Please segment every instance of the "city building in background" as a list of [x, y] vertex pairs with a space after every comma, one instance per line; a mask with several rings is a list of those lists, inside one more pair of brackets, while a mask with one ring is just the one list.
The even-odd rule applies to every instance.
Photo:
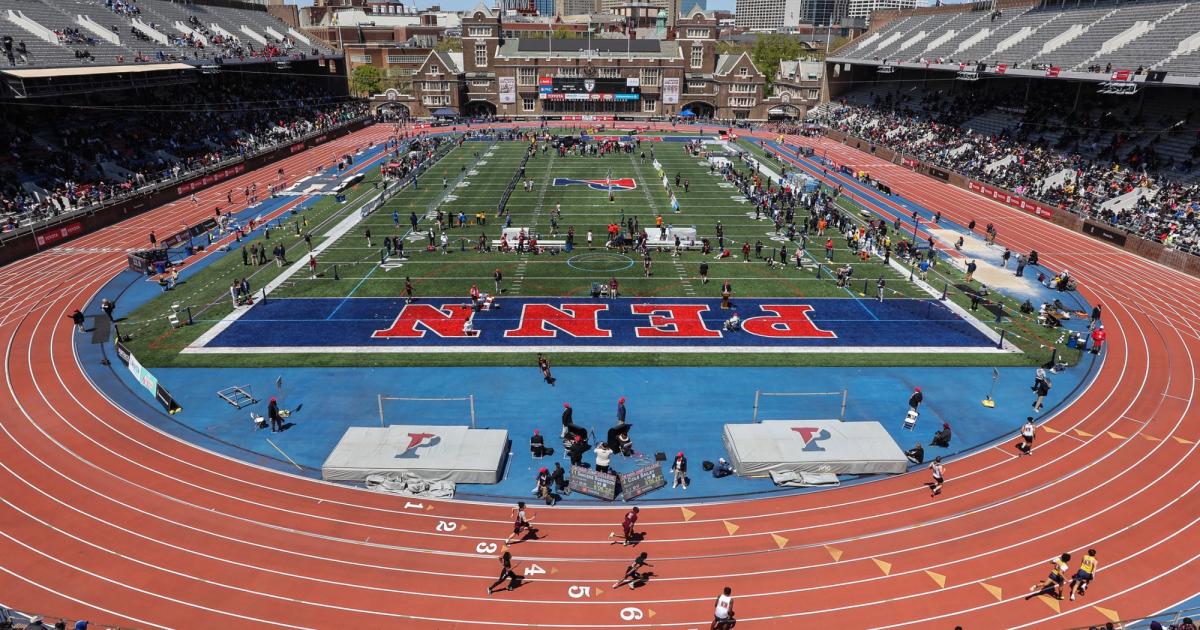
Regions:
[[847, 11], [846, 15], [851, 18], [860, 18], [868, 21], [873, 11], [887, 9], [905, 10], [917, 7], [917, 0], [847, 0]]

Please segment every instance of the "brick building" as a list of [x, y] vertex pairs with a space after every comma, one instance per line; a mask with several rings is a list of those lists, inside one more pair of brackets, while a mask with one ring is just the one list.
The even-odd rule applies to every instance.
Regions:
[[627, 120], [671, 117], [687, 109], [701, 118], [766, 120], [766, 108], [763, 96], [766, 79], [746, 54], [717, 55], [718, 21], [697, 10], [678, 20], [666, 39], [600, 38], [503, 38], [504, 27], [499, 15], [481, 5], [462, 17], [463, 49], [461, 55], [431, 52], [414, 76], [412, 116], [427, 117], [436, 109], [449, 108], [466, 117], [493, 116], [512, 118], [622, 119]]

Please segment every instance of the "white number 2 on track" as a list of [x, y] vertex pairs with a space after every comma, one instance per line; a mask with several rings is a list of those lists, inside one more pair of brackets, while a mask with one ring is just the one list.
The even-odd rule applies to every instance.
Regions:
[[441, 532], [447, 532], [447, 533], [455, 531], [457, 528], [457, 523], [452, 521], [439, 520], [436, 527], [436, 531]]

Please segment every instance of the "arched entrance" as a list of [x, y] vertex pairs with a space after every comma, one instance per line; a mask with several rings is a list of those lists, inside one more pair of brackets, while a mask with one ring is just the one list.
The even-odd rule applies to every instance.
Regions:
[[693, 101], [685, 104], [679, 110], [681, 114], [686, 111], [690, 111], [699, 119], [712, 119], [715, 115], [715, 107], [707, 102], [701, 101]]
[[466, 105], [463, 114], [469, 118], [486, 118], [495, 117], [497, 110], [495, 105], [488, 101], [478, 100], [473, 100]]
[[804, 117], [804, 110], [794, 105], [788, 104], [784, 104], [771, 108], [768, 112], [768, 116], [769, 120], [777, 120], [798, 119]]
[[405, 104], [393, 102], [388, 102], [380, 105], [377, 109], [377, 113], [380, 119], [384, 121], [401, 121], [410, 118], [411, 114], [409, 107]]

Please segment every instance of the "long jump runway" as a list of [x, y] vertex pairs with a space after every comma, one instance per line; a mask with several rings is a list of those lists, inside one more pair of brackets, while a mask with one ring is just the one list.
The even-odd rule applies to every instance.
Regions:
[[[545, 538], [512, 546], [526, 583], [511, 593], [484, 594], [498, 572], [498, 548], [511, 530], [508, 506], [396, 498], [260, 469], [186, 444], [130, 417], [90, 384], [76, 360], [69, 314], [125, 265], [123, 254], [46, 252], [0, 269], [0, 337], [4, 345], [6, 385], [0, 399], [0, 497], [7, 511], [0, 532], [0, 591], [9, 606], [134, 627], [572, 627], [577, 628], [706, 627], [721, 587], [733, 587], [739, 627], [1069, 627], [1159, 611], [1193, 595], [1200, 558], [1199, 467], [1185, 465], [1200, 439], [1200, 415], [1193, 411], [1200, 344], [1193, 321], [1200, 282], [1012, 209], [881, 163], [869, 156], [831, 144], [838, 161], [866, 165], [899, 192], [952, 220], [995, 223], [1002, 244], [1024, 252], [1036, 246], [1051, 266], [1069, 266], [1091, 301], [1104, 304], [1109, 341], [1106, 360], [1092, 386], [1071, 406], [1043, 424], [1035, 456], [1017, 458], [1008, 446], [986, 449], [949, 463], [944, 494], [931, 500], [920, 472], [824, 492], [719, 504], [644, 508], [637, 528], [648, 533], [636, 550], [608, 544], [625, 510], [619, 507], [536, 509], [536, 524]], [[1023, 598], [1030, 584], [1046, 576], [1049, 559], [1067, 550], [1077, 558], [1089, 547], [1098, 548], [1101, 569], [1086, 598], [1076, 602]], [[77, 240], [73, 248], [136, 246], [149, 230], [200, 219], [225, 187], [201, 192], [203, 204], [160, 209]], [[391, 128], [379, 125], [285, 160], [288, 173], [325, 163], [351, 145], [382, 140]], [[637, 590], [610, 588], [636, 551], [648, 551], [655, 576]], [[274, 176], [263, 170], [233, 180], [239, 186]]]

